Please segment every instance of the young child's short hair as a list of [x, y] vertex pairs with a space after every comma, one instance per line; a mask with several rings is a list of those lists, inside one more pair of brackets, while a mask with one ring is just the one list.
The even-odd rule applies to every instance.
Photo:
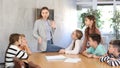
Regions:
[[21, 37], [25, 37], [25, 35], [24, 34], [20, 34]]
[[94, 41], [95, 41], [99, 44], [101, 42], [101, 38], [100, 34], [90, 34], [89, 37]]
[[82, 31], [78, 30], [74, 30], [76, 31], [76, 37], [79, 39], [81, 39], [83, 35]]
[[14, 33], [10, 35], [9, 40], [9, 45], [13, 44], [17, 41], [19, 40], [20, 34], [16, 33]]
[[118, 52], [120, 52], [120, 40], [112, 40], [112, 42], [111, 40], [109, 44], [113, 45], [113, 47], [118, 48]]

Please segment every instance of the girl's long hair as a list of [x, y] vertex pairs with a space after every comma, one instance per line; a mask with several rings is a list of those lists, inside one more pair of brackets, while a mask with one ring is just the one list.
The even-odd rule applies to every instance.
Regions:
[[[75, 30], [77, 39], [81, 40], [81, 39], [83, 35], [82, 31], [78, 30]], [[72, 50], [74, 49], [76, 40], [74, 40]]]
[[85, 29], [85, 35], [87, 38], [88, 39], [90, 29], [91, 30], [91, 33], [95, 33], [97, 28], [96, 25], [96, 20], [94, 16], [93, 15], [89, 15], [84, 18], [88, 18], [88, 19], [93, 21], [92, 28], [91, 29], [88, 27]]
[[82, 31], [78, 30], [74, 30], [76, 31], [76, 35], [77, 39], [81, 39], [83, 35]]

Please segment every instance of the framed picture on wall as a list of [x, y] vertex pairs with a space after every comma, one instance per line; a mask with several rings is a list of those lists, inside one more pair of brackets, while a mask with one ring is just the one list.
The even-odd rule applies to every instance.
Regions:
[[[54, 10], [53, 9], [49, 9], [49, 18], [50, 20], [54, 20]], [[36, 16], [35, 14], [37, 20], [38, 19], [40, 18], [40, 9], [36, 9]]]

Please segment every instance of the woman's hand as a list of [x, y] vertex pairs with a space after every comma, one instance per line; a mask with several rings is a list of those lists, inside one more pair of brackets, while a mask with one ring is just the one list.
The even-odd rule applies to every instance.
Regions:
[[40, 37], [38, 40], [39, 45], [40, 44], [42, 43], [42, 39]]
[[60, 49], [59, 53], [65, 53], [65, 49]]
[[51, 27], [55, 29], [56, 27], [55, 21], [51, 21], [51, 25], [50, 23]]

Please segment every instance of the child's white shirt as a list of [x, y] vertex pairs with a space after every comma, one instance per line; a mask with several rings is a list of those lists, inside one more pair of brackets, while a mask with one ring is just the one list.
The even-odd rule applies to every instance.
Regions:
[[82, 40], [76, 40], [75, 42], [75, 46], [73, 50], [72, 49], [74, 45], [74, 39], [69, 46], [65, 49], [65, 53], [68, 54], [79, 54], [80, 51], [82, 46]]

